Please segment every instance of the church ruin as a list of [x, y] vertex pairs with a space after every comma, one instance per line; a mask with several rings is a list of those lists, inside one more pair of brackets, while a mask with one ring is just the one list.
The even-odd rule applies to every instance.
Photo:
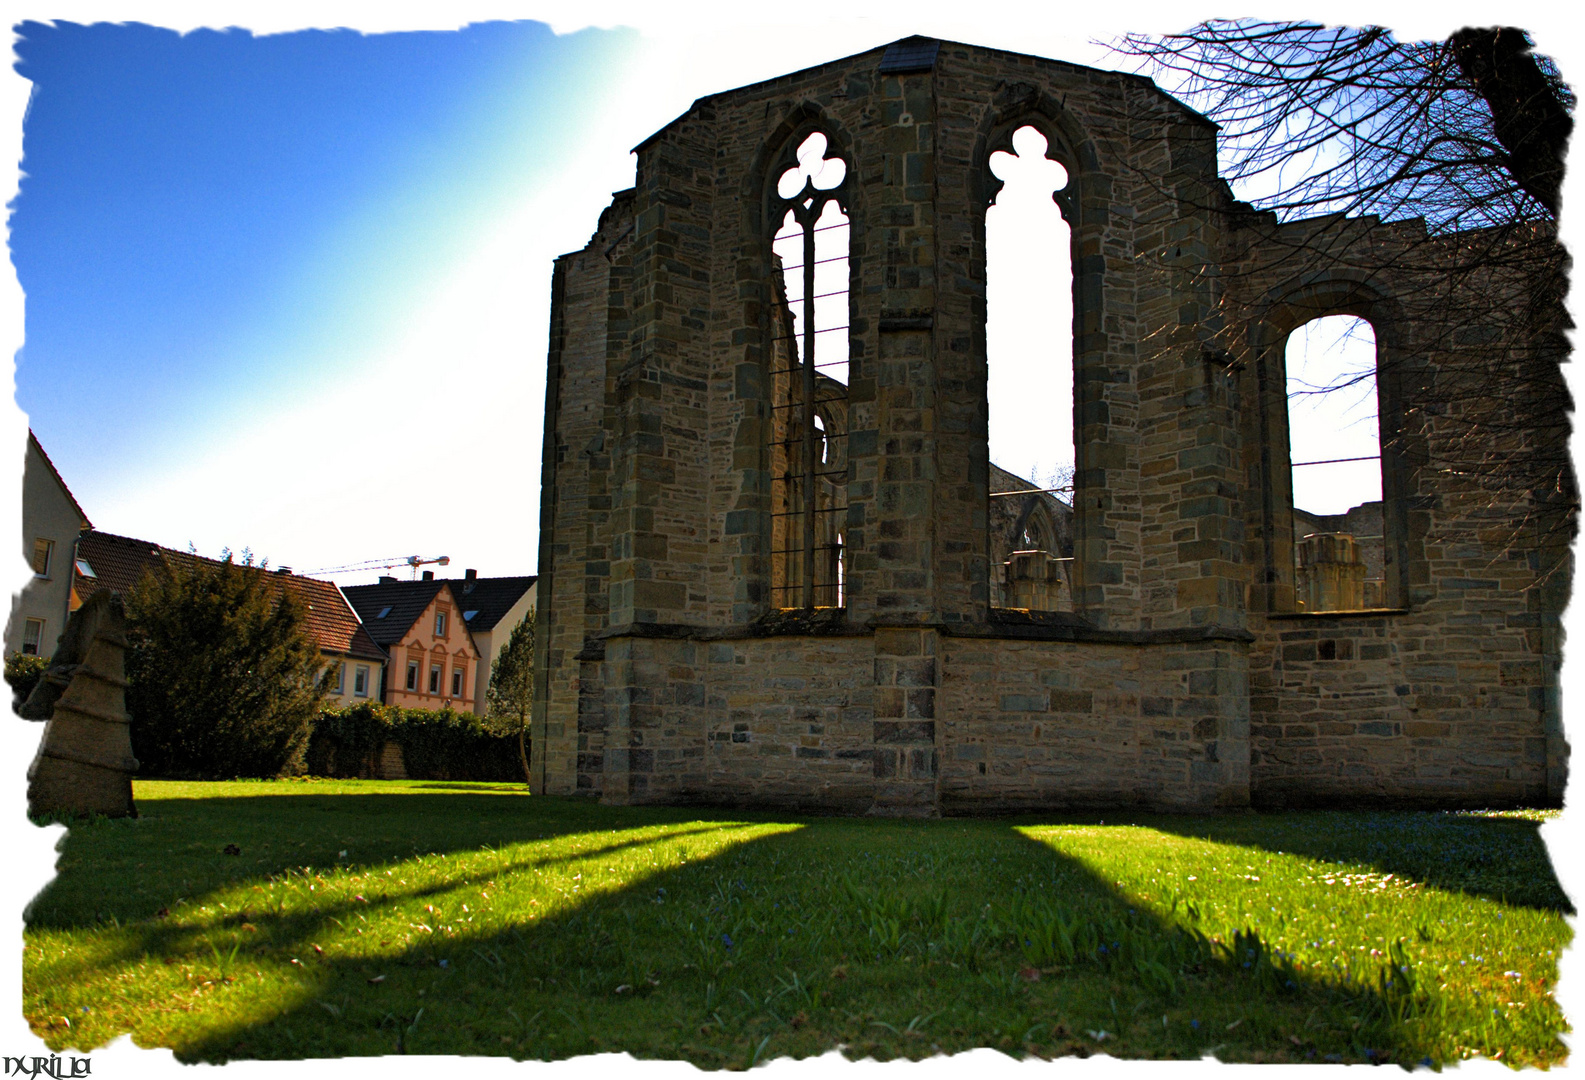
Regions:
[[[587, 246], [555, 263], [543, 466], [533, 768], [536, 791], [628, 802], [700, 803], [862, 813], [920, 814], [1123, 805], [1188, 810], [1257, 805], [1510, 805], [1560, 802], [1567, 763], [1558, 693], [1559, 619], [1568, 591], [1569, 527], [1525, 531], [1555, 492], [1495, 495], [1436, 463], [1443, 444], [1472, 438], [1470, 417], [1445, 405], [1458, 358], [1491, 349], [1500, 329], [1450, 333], [1444, 315], [1463, 289], [1524, 289], [1499, 275], [1436, 284], [1393, 253], [1466, 240], [1428, 238], [1423, 223], [1328, 217], [1285, 223], [1236, 201], [1216, 173], [1216, 128], [1144, 78], [953, 42], [915, 38], [702, 100], [638, 147], [636, 186], [615, 195]], [[989, 163], [1031, 127], [1068, 178], [1053, 195], [1071, 234], [1072, 320], [1049, 326], [1052, 341], [1071, 337], [1073, 401], [1073, 480], [1057, 484], [1003, 466], [988, 454], [986, 216], [1001, 186]], [[1283, 343], [1302, 323], [1343, 313], [1369, 322], [1378, 361], [1368, 380], [1381, 446], [1366, 466], [1378, 486], [1337, 514], [1295, 505], [1296, 455]], [[1567, 432], [1566, 398], [1554, 343], [1529, 350], [1521, 409], [1550, 410], [1550, 439], [1517, 434], [1525, 453]]]

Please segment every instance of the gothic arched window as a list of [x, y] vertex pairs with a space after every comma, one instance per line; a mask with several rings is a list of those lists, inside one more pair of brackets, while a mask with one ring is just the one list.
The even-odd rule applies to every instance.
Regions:
[[848, 374], [848, 217], [845, 209], [847, 166], [840, 156], [827, 156], [829, 139], [817, 131], [807, 134], [773, 174], [773, 190], [769, 193], [770, 219], [778, 229], [772, 242], [776, 318], [771, 333], [772, 422], [770, 426], [772, 605], [779, 608], [841, 607], [845, 583], [842, 537], [847, 507], [846, 405]]
[[986, 283], [987, 426], [989, 460], [990, 606], [1036, 610], [1072, 610], [1067, 570], [1070, 566], [1075, 449], [1072, 320], [1071, 232], [1053, 195], [1069, 187], [1069, 170], [1048, 155], [1050, 140], [1032, 125], [1023, 125], [988, 159], [989, 168], [1000, 184], [985, 217]]

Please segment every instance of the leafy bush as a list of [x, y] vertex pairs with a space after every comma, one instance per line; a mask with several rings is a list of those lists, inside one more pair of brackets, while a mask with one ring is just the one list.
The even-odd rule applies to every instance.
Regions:
[[227, 552], [222, 562], [165, 553], [159, 566], [144, 576], [128, 597], [127, 703], [134, 751], [145, 775], [201, 779], [274, 776], [301, 772], [304, 751], [328, 681], [302, 602], [276, 582], [245, 551], [240, 564]]
[[48, 666], [49, 658], [42, 656], [25, 654], [17, 652], [6, 655], [4, 669], [4, 680], [11, 686], [13, 693], [13, 707], [18, 707], [28, 697]]
[[370, 777], [377, 773], [381, 749], [389, 741], [401, 747], [408, 777], [416, 779], [507, 781], [522, 779], [517, 735], [493, 732], [474, 714], [446, 709], [437, 711], [399, 708], [365, 701], [343, 709], [323, 711], [316, 721], [306, 754], [306, 769], [313, 775], [347, 778]]

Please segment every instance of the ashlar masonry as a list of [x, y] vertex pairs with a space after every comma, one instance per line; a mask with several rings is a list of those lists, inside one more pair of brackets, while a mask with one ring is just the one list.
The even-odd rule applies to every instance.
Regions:
[[[1393, 252], [1437, 244], [1420, 223], [1334, 217], [1285, 223], [1236, 201], [1216, 173], [1215, 126], [1140, 77], [958, 43], [915, 38], [701, 100], [638, 147], [636, 185], [615, 195], [587, 246], [555, 263], [544, 450], [533, 765], [537, 790], [621, 802], [698, 803], [913, 815], [1127, 804], [1177, 810], [1290, 805], [1492, 806], [1560, 802], [1566, 762], [1558, 694], [1559, 616], [1568, 593], [1567, 529], [1521, 541], [1499, 526], [1533, 516], [1547, 492], [1501, 501], [1429, 465], [1458, 418], [1419, 405], [1459, 349], [1490, 345], [1437, 324], [1467, 289], [1520, 289], [1511, 281], [1436, 283], [1394, 269]], [[1036, 128], [1069, 179], [1054, 196], [1071, 231], [1073, 321], [1050, 329], [1072, 345], [1075, 440], [1072, 488], [1053, 492], [988, 458], [985, 218], [1000, 185], [988, 162], [1022, 127]], [[1368, 318], [1378, 337], [1381, 499], [1332, 518], [1293, 507], [1282, 344], [1307, 319], [1341, 313]], [[1556, 357], [1534, 369], [1528, 408], [1567, 433]]]

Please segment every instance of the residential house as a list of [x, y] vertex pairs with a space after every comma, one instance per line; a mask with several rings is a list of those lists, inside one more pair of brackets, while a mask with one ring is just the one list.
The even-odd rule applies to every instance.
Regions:
[[[307, 609], [309, 629], [328, 665], [332, 666], [336, 677], [326, 704], [345, 705], [377, 698], [387, 655], [360, 624], [355, 613], [333, 583], [290, 574], [284, 568], [273, 571], [259, 569], [299, 599]], [[147, 541], [90, 530], [78, 540], [71, 586], [71, 606], [73, 610], [96, 592], [108, 588], [127, 594], [158, 562], [162, 554], [180, 560], [211, 561], [187, 552], [175, 551]]]
[[424, 571], [422, 580], [405, 582], [389, 576], [380, 578], [378, 584], [343, 587], [342, 591], [373, 640], [389, 653], [389, 665], [381, 696], [385, 704], [409, 708], [479, 712], [475, 689], [480, 656], [462, 617], [458, 601], [448, 580], [436, 580], [431, 571]]
[[74, 549], [80, 533], [92, 525], [31, 430], [29, 430], [24, 461], [22, 520], [22, 549], [32, 568], [34, 576], [14, 600], [5, 638], [6, 654], [52, 655], [70, 609], [69, 601]]
[[451, 580], [449, 584], [480, 657], [474, 689], [474, 697], [481, 715], [487, 711], [487, 692], [495, 661], [511, 636], [512, 632], [536, 607], [537, 577], [533, 575], [479, 579], [474, 569], [468, 569], [461, 581]]

